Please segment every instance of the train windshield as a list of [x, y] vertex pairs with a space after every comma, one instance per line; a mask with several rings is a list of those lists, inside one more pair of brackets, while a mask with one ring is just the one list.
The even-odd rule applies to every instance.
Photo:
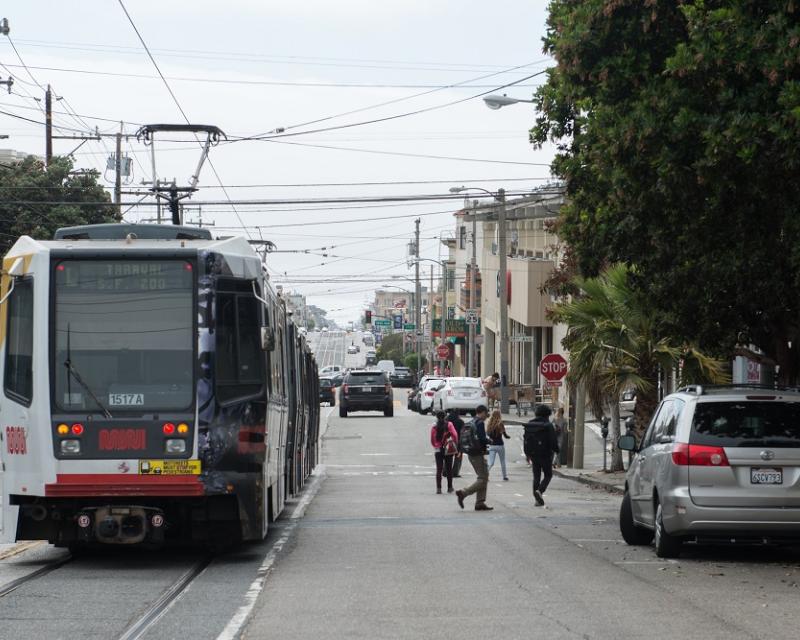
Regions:
[[56, 406], [66, 411], [98, 411], [112, 414], [116, 411], [182, 410], [191, 407], [194, 395], [193, 374], [193, 282], [192, 263], [180, 260], [61, 260], [55, 264], [55, 360], [53, 364]]

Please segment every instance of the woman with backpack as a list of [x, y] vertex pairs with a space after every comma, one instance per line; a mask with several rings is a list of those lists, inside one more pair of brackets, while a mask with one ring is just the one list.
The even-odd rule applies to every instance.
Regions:
[[494, 410], [489, 419], [486, 426], [486, 434], [490, 442], [489, 448], [488, 469], [490, 471], [495, 461], [496, 456], [500, 458], [501, 469], [504, 482], [509, 480], [507, 473], [505, 453], [505, 449], [503, 439], [509, 439], [510, 437], [507, 433], [499, 410]]
[[452, 480], [452, 468], [453, 460], [458, 451], [458, 435], [453, 424], [447, 420], [444, 412], [439, 410], [436, 414], [437, 422], [431, 428], [431, 444], [435, 450], [437, 495], [442, 493], [442, 474], [446, 475], [448, 487], [448, 494], [454, 491]]

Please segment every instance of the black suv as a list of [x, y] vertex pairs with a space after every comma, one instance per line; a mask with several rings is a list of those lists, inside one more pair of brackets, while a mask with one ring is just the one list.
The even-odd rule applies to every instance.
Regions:
[[342, 418], [347, 417], [349, 411], [383, 411], [385, 417], [393, 417], [393, 398], [392, 387], [387, 374], [378, 370], [350, 370], [345, 375], [343, 383], [339, 391], [339, 414]]
[[396, 366], [394, 372], [390, 376], [391, 383], [395, 386], [400, 387], [414, 387], [414, 377], [411, 371], [408, 367]]
[[329, 403], [331, 407], [335, 406], [335, 402], [336, 382], [333, 377], [319, 377], [319, 402], [321, 403], [325, 402]]

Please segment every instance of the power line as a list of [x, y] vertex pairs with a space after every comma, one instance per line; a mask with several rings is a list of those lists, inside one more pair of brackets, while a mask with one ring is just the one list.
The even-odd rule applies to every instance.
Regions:
[[8, 41], [13, 49], [22, 66], [26, 71], [33, 82], [44, 92], [45, 89], [32, 74], [30, 69], [25, 63], [15, 45], [10, 35], [7, 34]]
[[[171, 88], [155, 59], [148, 48], [146, 43], [127, 10], [124, 4], [123, 0], [117, 0], [155, 68], [177, 107], [187, 124], [191, 124], [189, 119]], [[232, 201], [210, 157], [206, 156], [208, 162], [232, 209], [248, 236], [251, 237], [250, 231], [244, 228], [244, 223], [238, 211]], [[195, 139], [202, 150], [203, 145], [195, 134]]]

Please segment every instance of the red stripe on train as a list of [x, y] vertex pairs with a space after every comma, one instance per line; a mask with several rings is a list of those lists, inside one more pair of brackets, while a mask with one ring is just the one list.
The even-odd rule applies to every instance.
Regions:
[[200, 496], [204, 494], [204, 487], [198, 476], [191, 475], [175, 476], [153, 476], [106, 474], [58, 474], [56, 483], [45, 484], [45, 496], [50, 497], [89, 497], [112, 496]]

